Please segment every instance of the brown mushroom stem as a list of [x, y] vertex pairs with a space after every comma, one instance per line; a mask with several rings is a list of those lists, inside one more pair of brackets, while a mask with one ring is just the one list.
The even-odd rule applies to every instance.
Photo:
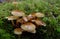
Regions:
[[11, 20], [13, 27], [15, 25], [13, 20]]

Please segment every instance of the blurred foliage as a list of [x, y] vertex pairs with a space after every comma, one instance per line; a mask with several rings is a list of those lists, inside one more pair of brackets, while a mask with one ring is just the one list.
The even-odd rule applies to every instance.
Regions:
[[27, 33], [27, 32], [22, 34], [21, 37], [21, 39], [60, 39], [60, 0], [20, 0], [18, 1], [19, 3], [16, 8], [11, 2], [9, 3], [7, 3], [3, 2], [5, 3], [0, 3], [0, 39], [18, 39], [17, 35], [14, 35], [13, 30], [13, 26], [12, 26], [10, 21], [9, 21], [4, 18], [8, 16], [12, 14], [10, 13], [11, 11], [16, 9], [24, 11], [26, 14], [29, 14], [33, 12], [41, 12], [45, 14], [45, 17], [41, 19], [46, 23], [47, 26], [45, 27], [39, 27], [37, 30], [36, 28], [37, 32], [36, 34]]

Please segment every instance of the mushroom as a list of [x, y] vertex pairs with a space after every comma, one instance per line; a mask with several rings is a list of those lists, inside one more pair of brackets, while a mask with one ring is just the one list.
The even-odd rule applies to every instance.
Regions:
[[46, 26], [46, 25], [42, 20], [36, 19], [34, 20], [30, 20], [33, 22], [38, 26]]
[[33, 14], [30, 14], [27, 16], [28, 20], [36, 19], [35, 13], [31, 13]]
[[28, 15], [28, 19], [31, 20], [32, 19], [36, 19], [38, 17], [44, 17], [44, 14], [43, 14], [39, 12], [35, 13], [33, 13]]
[[10, 17], [6, 17], [9, 21], [10, 19], [14, 27], [14, 23], [13, 20], [15, 20], [19, 18], [18, 16], [8, 16]]
[[44, 14], [43, 14], [39, 12], [35, 13], [35, 16], [38, 17], [44, 17]]
[[25, 13], [23, 11], [15, 10], [11, 12], [12, 15], [22, 17], [20, 16], [25, 16]]
[[28, 32], [31, 32], [35, 30], [36, 28], [37, 27], [33, 24], [29, 22], [28, 23], [22, 24], [21, 27], [22, 29]]
[[28, 22], [28, 21], [27, 17], [23, 17], [21, 18], [16, 20], [16, 25], [24, 24], [24, 23]]
[[20, 23], [23, 24], [27, 22], [28, 22], [28, 18], [26, 17], [27, 16], [23, 17], [17, 20], [16, 23], [16, 24]]
[[23, 19], [25, 22], [28, 22], [28, 20], [27, 16], [24, 16]]
[[21, 28], [17, 28], [15, 29], [14, 30], [14, 34], [18, 35], [22, 34], [23, 30]]
[[12, 3], [12, 4], [17, 5], [19, 3], [15, 1], [13, 2]]
[[16, 22], [17, 26], [19, 23], [23, 24], [26, 22], [21, 18], [22, 19], [18, 19]]
[[18, 16], [10, 16], [5, 18], [9, 19], [7, 20], [15, 20], [19, 18]]

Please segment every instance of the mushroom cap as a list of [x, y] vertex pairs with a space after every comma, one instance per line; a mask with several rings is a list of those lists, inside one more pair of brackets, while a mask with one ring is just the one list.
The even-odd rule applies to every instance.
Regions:
[[35, 13], [36, 17], [44, 17], [44, 14], [39, 12]]
[[23, 17], [19, 19], [18, 18], [16, 22], [19, 23], [23, 24], [27, 22], [28, 22], [28, 18], [26, 17], [27, 16]]
[[20, 35], [21, 33], [22, 35], [23, 30], [21, 28], [18, 28], [14, 29], [14, 34]]
[[28, 18], [25, 16], [24, 15], [23, 20], [26, 22], [28, 22]]
[[15, 22], [20, 23], [22, 24], [26, 22], [21, 18], [22, 19], [19, 19]]
[[27, 22], [28, 22], [28, 18], [27, 17], [23, 17], [19, 19], [15, 22], [23, 24]]
[[9, 19], [7, 20], [15, 20], [19, 18], [18, 16], [10, 16], [5, 18]]
[[25, 16], [25, 13], [23, 11], [15, 10], [11, 12], [12, 15], [17, 16]]
[[36, 25], [45, 26], [47, 25], [42, 21], [37, 19], [36, 20], [32, 21], [36, 23]]
[[15, 5], [17, 4], [20, 3], [15, 1], [11, 3]]
[[36, 18], [35, 13], [31, 13], [33, 14], [30, 14], [27, 16], [28, 20], [31, 20]]
[[36, 26], [34, 24], [30, 23], [25, 23], [27, 24], [22, 24], [21, 27], [23, 30], [30, 32], [36, 29]]

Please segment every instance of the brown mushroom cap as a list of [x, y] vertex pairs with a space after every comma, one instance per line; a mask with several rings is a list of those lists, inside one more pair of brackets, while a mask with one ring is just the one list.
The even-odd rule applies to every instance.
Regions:
[[20, 35], [21, 33], [22, 35], [23, 30], [21, 28], [18, 28], [14, 29], [14, 34]]
[[15, 2], [12, 2], [12, 4], [16, 5], [20, 2], [13, 1]]
[[34, 14], [36, 15], [34, 16], [39, 17], [44, 17], [44, 14], [39, 12], [38, 12]]
[[22, 19], [23, 18], [19, 19], [15, 22], [18, 23], [24, 24], [26, 22]]
[[24, 15], [23, 20], [26, 22], [28, 22], [28, 18], [25, 16]]
[[28, 18], [27, 17], [23, 17], [19, 19], [18, 18], [17, 22], [22, 23], [22, 24], [28, 22]]
[[23, 24], [29, 21], [27, 17], [26, 16], [24, 17], [25, 16], [21, 17], [23, 18], [17, 19], [16, 23], [20, 23]]
[[5, 18], [9, 19], [7, 20], [15, 20], [19, 18], [18, 16], [10, 16]]
[[47, 25], [41, 20], [35, 19], [37, 20], [32, 21], [36, 23], [36, 25], [45, 26]]
[[36, 26], [34, 24], [27, 22], [29, 23], [22, 24], [21, 27], [23, 30], [30, 32], [36, 29]]
[[36, 19], [35, 13], [31, 13], [33, 14], [30, 14], [27, 16], [28, 20]]
[[11, 12], [12, 15], [17, 16], [25, 16], [25, 13], [23, 11], [15, 10]]

